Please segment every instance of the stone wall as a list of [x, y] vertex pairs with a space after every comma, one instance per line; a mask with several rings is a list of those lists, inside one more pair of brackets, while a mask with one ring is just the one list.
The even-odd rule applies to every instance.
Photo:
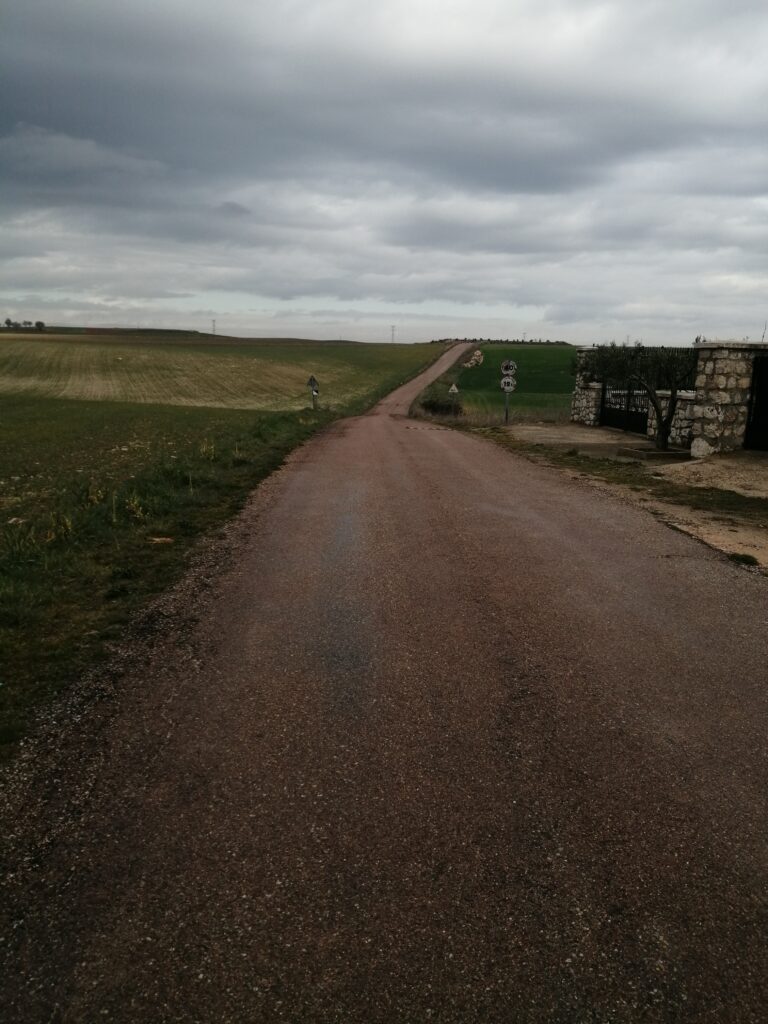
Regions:
[[[749, 414], [754, 362], [756, 355], [768, 353], [768, 345], [744, 342], [708, 342], [697, 346], [698, 358], [695, 392], [681, 392], [669, 442], [675, 446], [690, 447], [692, 456], [699, 457], [743, 448]], [[588, 382], [577, 365], [577, 376], [572, 401], [571, 420], [591, 426], [599, 425], [602, 384]], [[650, 406], [648, 429], [649, 437], [655, 434], [655, 413]], [[584, 358], [578, 352], [577, 360]]]
[[602, 388], [600, 383], [585, 384], [578, 379], [572, 396], [571, 421], [580, 423], [590, 426], [599, 426]]
[[754, 356], [759, 349], [755, 346], [746, 346], [711, 343], [700, 347], [696, 381], [696, 399], [693, 411], [691, 454], [695, 457], [704, 457], [714, 453], [739, 449], [744, 443], [748, 414]]
[[[695, 391], [680, 391], [672, 422], [669, 443], [675, 447], [690, 448], [692, 443], [694, 416], [694, 409], [696, 404]], [[656, 414], [653, 407], [649, 402], [649, 413], [647, 433], [650, 438], [656, 437]], [[658, 393], [664, 411], [666, 414], [669, 398], [669, 392], [660, 391]]]

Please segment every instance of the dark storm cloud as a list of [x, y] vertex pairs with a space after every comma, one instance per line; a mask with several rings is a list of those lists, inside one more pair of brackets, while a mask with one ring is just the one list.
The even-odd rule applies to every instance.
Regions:
[[217, 3], [139, 0], [120, 8], [90, 0], [16, 2], [5, 16], [0, 51], [4, 103], [0, 109], [1, 265], [6, 301], [22, 294], [79, 314], [92, 294], [119, 313], [145, 300], [164, 301], [163, 316], [208, 309], [215, 299], [245, 326], [256, 295], [282, 317], [284, 304], [326, 297], [378, 319], [382, 302], [417, 318], [419, 304], [473, 307], [472, 316], [516, 316], [601, 329], [610, 321], [686, 330], [704, 294], [708, 313], [727, 330], [738, 331], [758, 313], [765, 289], [768, 234], [768, 78], [762, 57], [768, 26], [763, 3], [680, 0], [675, 4], [557, 0], [393, 2], [370, 10], [350, 0], [288, 0], [279, 6], [232, 0]]

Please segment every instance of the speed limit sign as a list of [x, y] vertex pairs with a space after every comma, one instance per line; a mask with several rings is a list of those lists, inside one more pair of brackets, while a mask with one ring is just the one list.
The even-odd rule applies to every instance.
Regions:
[[502, 363], [501, 368], [502, 374], [506, 376], [515, 374], [517, 370], [517, 364], [512, 360], [507, 360]]
[[508, 393], [512, 392], [516, 389], [517, 385], [516, 381], [513, 377], [509, 376], [504, 376], [501, 381], [501, 386], [502, 390]]

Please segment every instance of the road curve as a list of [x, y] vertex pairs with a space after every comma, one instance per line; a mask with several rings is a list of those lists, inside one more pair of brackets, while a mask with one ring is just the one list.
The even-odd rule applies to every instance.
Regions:
[[767, 656], [768, 582], [623, 502], [467, 435], [404, 417], [423, 379], [397, 391], [368, 415], [340, 423], [305, 446], [257, 494], [214, 552], [222, 570], [191, 577], [157, 607], [153, 635], [131, 656], [122, 675], [79, 708], [76, 728], [37, 744], [38, 770], [10, 787], [5, 806], [12, 812], [0, 989], [5, 1022], [498, 1022], [763, 1022], [768, 1001]]

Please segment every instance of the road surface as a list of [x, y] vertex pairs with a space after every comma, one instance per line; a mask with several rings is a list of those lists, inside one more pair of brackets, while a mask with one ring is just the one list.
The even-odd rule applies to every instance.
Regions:
[[424, 379], [401, 388], [369, 415], [340, 423], [302, 448], [265, 486], [188, 579], [145, 622], [146, 637], [87, 698], [65, 709], [75, 727], [52, 732], [28, 756], [6, 800], [10, 872], [3, 910], [2, 1019], [12, 1022], [476, 1022], [763, 1022], [768, 1004], [767, 886], [768, 582], [618, 500], [468, 435], [405, 418]]

